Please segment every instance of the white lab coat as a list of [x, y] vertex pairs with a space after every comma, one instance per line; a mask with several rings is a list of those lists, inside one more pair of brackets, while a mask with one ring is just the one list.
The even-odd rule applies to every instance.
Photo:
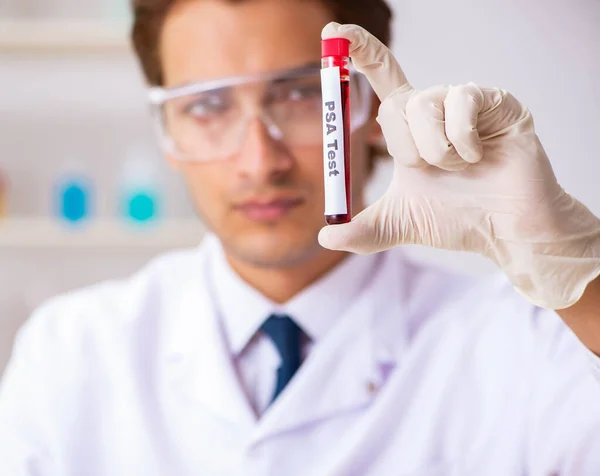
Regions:
[[276, 403], [257, 421], [238, 382], [216, 313], [203, 281], [211, 249], [210, 241], [200, 249], [162, 256], [128, 281], [105, 284], [55, 299], [37, 312], [19, 334], [13, 357], [0, 390], [0, 476], [152, 476], [231, 475], [292, 476], [401, 475], [424, 476], [600, 475], [600, 386], [596, 383], [586, 351], [553, 313], [534, 309], [499, 276], [480, 282], [409, 264], [397, 250], [383, 254], [376, 277], [318, 345]]

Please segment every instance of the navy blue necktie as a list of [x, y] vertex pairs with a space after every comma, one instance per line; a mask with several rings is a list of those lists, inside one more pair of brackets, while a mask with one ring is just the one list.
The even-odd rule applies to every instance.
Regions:
[[276, 347], [280, 355], [282, 362], [277, 371], [277, 382], [275, 391], [271, 401], [274, 402], [292, 378], [300, 366], [302, 359], [302, 344], [304, 333], [300, 327], [288, 316], [271, 315], [264, 323], [261, 328], [261, 331], [270, 338]]

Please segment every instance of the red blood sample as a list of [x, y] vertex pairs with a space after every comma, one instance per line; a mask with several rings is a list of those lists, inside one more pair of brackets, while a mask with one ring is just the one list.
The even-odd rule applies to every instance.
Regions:
[[322, 73], [323, 95], [324, 125], [324, 170], [325, 192], [325, 211], [326, 223], [331, 225], [351, 222], [352, 210], [350, 131], [350, 83], [349, 60], [349, 40], [340, 38], [335, 38], [322, 41]]

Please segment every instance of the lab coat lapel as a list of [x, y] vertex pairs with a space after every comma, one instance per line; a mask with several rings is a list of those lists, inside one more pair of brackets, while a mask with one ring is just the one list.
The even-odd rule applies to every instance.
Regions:
[[406, 341], [404, 314], [404, 305], [400, 296], [400, 285], [402, 261], [394, 257], [382, 255], [378, 271], [368, 287], [346, 313], [340, 317], [337, 323], [325, 338], [315, 346], [311, 354], [285, 390], [259, 421], [255, 435], [255, 442], [295, 428], [317, 423], [368, 405], [376, 396], [396, 364], [396, 357], [401, 351]]
[[169, 360], [175, 380], [187, 397], [192, 398], [218, 416], [238, 424], [250, 427], [256, 423], [256, 417], [245, 395], [236, 373], [226, 339], [208, 290], [206, 279], [207, 247], [206, 243], [200, 253], [201, 268], [192, 279], [183, 280], [187, 283], [173, 300], [174, 312], [169, 317]]

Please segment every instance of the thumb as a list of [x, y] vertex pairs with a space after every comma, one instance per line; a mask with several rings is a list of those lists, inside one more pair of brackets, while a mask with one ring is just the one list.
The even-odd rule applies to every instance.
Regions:
[[413, 89], [406, 77], [400, 65], [389, 49], [379, 40], [360, 26], [354, 25], [343, 25], [333, 22], [325, 26], [322, 32], [322, 39], [343, 38], [350, 40], [350, 55], [356, 69], [367, 77], [376, 94], [382, 102], [393, 92], [400, 88], [406, 89], [406, 102]]
[[397, 244], [393, 242], [393, 235], [384, 223], [389, 213], [389, 201], [384, 194], [378, 201], [355, 216], [350, 223], [326, 226], [319, 233], [319, 242], [324, 248], [341, 251], [345, 251], [357, 254], [371, 254], [391, 248]]

